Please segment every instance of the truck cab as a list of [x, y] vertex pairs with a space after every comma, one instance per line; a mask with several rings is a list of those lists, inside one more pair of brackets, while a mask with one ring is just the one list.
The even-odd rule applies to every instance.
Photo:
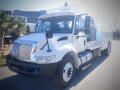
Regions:
[[111, 50], [111, 44], [110, 40], [107, 40], [103, 41], [103, 39], [99, 38], [98, 40], [97, 35], [97, 28], [95, 23], [93, 17], [92, 17], [85, 13], [72, 12], [68, 11], [63, 11], [65, 12], [60, 12], [48, 13], [39, 17], [38, 18], [36, 23], [35, 32], [31, 34], [21, 37], [14, 41], [13, 46], [12, 46], [10, 55], [8, 55], [6, 59], [9, 69], [15, 72], [20, 73], [35, 75], [37, 75], [50, 76], [50, 77], [54, 76], [54, 80], [56, 84], [57, 85], [63, 87], [69, 85], [72, 81], [73, 76], [76, 69], [79, 69], [79, 67], [87, 62], [89, 62], [93, 57], [101, 55], [101, 51], [105, 53], [105, 55], [109, 55]]

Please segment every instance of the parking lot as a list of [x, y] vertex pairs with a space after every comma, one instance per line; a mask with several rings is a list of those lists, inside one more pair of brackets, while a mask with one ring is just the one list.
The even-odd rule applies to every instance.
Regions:
[[[66, 90], [70, 89], [71, 90], [119, 90], [120, 88], [120, 51], [119, 49], [120, 45], [120, 41], [112, 41], [112, 51], [110, 56], [108, 57], [104, 56], [95, 58], [92, 62], [92, 63], [87, 65], [82, 71], [77, 70], [75, 74], [74, 79], [72, 83], [69, 87], [65, 88]], [[8, 66], [3, 66], [5, 67], [0, 67], [0, 90], [62, 90], [54, 86], [51, 79], [46, 78], [42, 77], [28, 76], [24, 75], [20, 75], [10, 71], [7, 67]]]

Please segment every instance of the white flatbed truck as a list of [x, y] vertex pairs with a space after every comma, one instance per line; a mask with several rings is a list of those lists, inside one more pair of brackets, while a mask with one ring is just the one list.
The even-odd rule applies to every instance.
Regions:
[[65, 12], [58, 12], [48, 13], [39, 17], [36, 23], [36, 28], [34, 33], [21, 37], [14, 41], [13, 45], [11, 49], [11, 53], [6, 58], [7, 64], [10, 70], [15, 71], [13, 72], [28, 74], [33, 75], [37, 75], [50, 76], [50, 77], [54, 76], [54, 80], [55, 80], [57, 85], [64, 87], [70, 84], [73, 78], [74, 73], [77, 68], [78, 70], [80, 66], [88, 62], [93, 58], [97, 56], [100, 56], [101, 54], [109, 56], [110, 55], [111, 47], [111, 41], [109, 40], [105, 40], [102, 36], [97, 33], [97, 28], [93, 18], [87, 14], [73, 12], [67, 11], [63, 11]]

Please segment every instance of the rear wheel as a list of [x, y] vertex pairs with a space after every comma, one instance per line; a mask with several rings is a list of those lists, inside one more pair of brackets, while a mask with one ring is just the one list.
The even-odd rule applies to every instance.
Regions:
[[103, 50], [102, 53], [103, 56], [109, 56], [111, 52], [111, 42], [109, 42], [108, 45], [107, 49]]
[[56, 72], [55, 84], [60, 87], [64, 87], [68, 86], [71, 82], [74, 74], [75, 68], [74, 62], [71, 56], [67, 56], [62, 60], [63, 61], [59, 63], [61, 64], [59, 64], [57, 69]]

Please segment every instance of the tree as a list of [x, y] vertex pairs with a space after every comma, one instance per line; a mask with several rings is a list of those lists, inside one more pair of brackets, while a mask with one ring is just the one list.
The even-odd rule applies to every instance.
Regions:
[[25, 34], [26, 32], [26, 25], [23, 21], [17, 20], [16, 20], [12, 18], [10, 21], [9, 26], [8, 24], [8, 29], [10, 29], [10, 30], [15, 32], [18, 36], [21, 36], [21, 34]]
[[18, 36], [22, 35], [20, 34], [25, 31], [25, 23], [19, 20], [17, 20], [7, 15], [3, 12], [0, 12], [0, 51], [2, 49], [4, 42], [4, 40], [5, 32], [10, 31], [14, 31]]
[[1, 50], [4, 42], [4, 38], [5, 32], [7, 29], [9, 18], [9, 17], [2, 12], [0, 12], [0, 50]]
[[22, 36], [21, 35], [26, 33], [26, 26], [24, 22], [19, 21], [15, 21], [16, 25], [15, 31], [18, 36]]

